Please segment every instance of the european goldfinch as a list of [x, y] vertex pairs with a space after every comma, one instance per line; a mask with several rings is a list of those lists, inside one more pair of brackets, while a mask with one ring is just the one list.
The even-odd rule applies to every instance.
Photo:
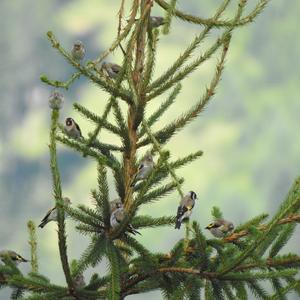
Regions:
[[148, 151], [142, 159], [142, 160], [139, 166], [138, 165], [138, 170], [134, 177], [132, 181], [131, 186], [132, 188], [139, 180], [143, 180], [149, 176], [154, 167], [154, 164], [153, 157], [150, 151]]
[[[125, 216], [125, 211], [123, 207], [117, 209], [111, 213], [110, 222], [111, 227], [114, 228], [118, 226], [123, 220]], [[130, 223], [127, 228], [127, 231], [135, 235], [136, 234], [140, 234]]]
[[82, 137], [81, 129], [80, 129], [79, 125], [75, 122], [73, 118], [69, 117], [65, 119], [65, 126], [64, 126], [66, 134], [69, 136], [75, 139], [78, 139]]
[[110, 201], [110, 211], [111, 213], [115, 211], [115, 210], [120, 208], [123, 207], [123, 203], [122, 203], [120, 198], [117, 198], [117, 199]]
[[222, 219], [218, 219], [216, 220], [204, 228], [207, 229], [211, 232], [212, 236], [213, 235], [218, 238], [222, 238], [235, 228], [232, 222]]
[[[50, 209], [42, 220], [38, 227], [42, 228], [47, 224], [52, 221], [57, 221], [57, 210], [56, 206]], [[65, 205], [69, 205], [71, 204], [71, 200], [67, 197], [64, 197], [63, 200]]]
[[21, 262], [26, 262], [30, 261], [24, 258], [20, 255], [14, 251], [10, 250], [3, 250], [1, 251], [0, 252], [0, 258], [3, 262], [6, 256], [10, 257], [13, 262], [17, 265]]
[[79, 61], [83, 59], [85, 55], [85, 49], [84, 44], [80, 41], [76, 41], [73, 46], [71, 52], [71, 54], [73, 58], [74, 59]]
[[[150, 15], [149, 22], [149, 26], [151, 29], [156, 28], [164, 24], [165, 23], [165, 19], [163, 17], [151, 16]], [[135, 19], [135, 21], [137, 21], [140, 19]]]
[[189, 218], [192, 212], [192, 210], [195, 204], [195, 200], [197, 199], [197, 196], [195, 192], [191, 191], [188, 194], [183, 197], [178, 208], [177, 213], [176, 220], [175, 229], [180, 229], [182, 222], [184, 219]]
[[149, 24], [151, 28], [156, 28], [164, 24], [165, 22], [165, 21], [163, 17], [151, 16], [150, 15], [150, 20]]
[[101, 66], [101, 70], [103, 71], [105, 75], [113, 79], [115, 79], [118, 75], [121, 70], [121, 66], [118, 65], [113, 63], [103, 62]]

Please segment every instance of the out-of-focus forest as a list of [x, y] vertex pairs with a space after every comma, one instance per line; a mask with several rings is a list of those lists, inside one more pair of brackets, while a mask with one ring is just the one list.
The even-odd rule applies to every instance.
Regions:
[[[219, 206], [223, 211], [225, 217], [237, 224], [262, 212], [275, 212], [296, 176], [300, 175], [300, 140], [298, 134], [300, 127], [300, 59], [300, 41], [298, 37], [300, 5], [299, 0], [273, 0], [253, 24], [238, 29], [234, 34], [222, 81], [213, 100], [199, 118], [174, 138], [168, 146], [175, 158], [200, 149], [205, 153], [199, 160], [178, 172], [185, 177], [184, 190], [195, 190], [199, 198], [191, 219], [198, 219], [203, 227], [210, 221], [211, 206]], [[49, 114], [48, 99], [51, 89], [39, 81], [40, 74], [46, 73], [51, 79], [66, 80], [73, 70], [48, 43], [45, 33], [50, 29], [54, 31], [64, 46], [70, 49], [74, 41], [82, 39], [87, 49], [86, 59], [92, 59], [109, 46], [117, 31], [117, 14], [119, 1], [73, 0], [36, 1], [32, 0], [1, 0], [0, 5], [0, 26], [1, 30], [0, 49], [1, 91], [0, 120], [0, 249], [14, 249], [25, 257], [30, 257], [26, 221], [32, 218], [37, 224], [53, 204], [49, 166], [48, 140], [49, 132]], [[94, 162], [60, 146], [59, 158], [64, 194], [72, 199], [73, 204], [91, 203], [90, 191], [96, 184], [96, 166]], [[91, 123], [72, 111], [72, 104], [75, 100], [100, 113], [109, 96], [83, 78], [76, 82], [69, 91], [64, 92], [65, 102], [62, 112], [62, 120], [68, 116], [73, 116], [80, 125], [85, 136]], [[172, 61], [189, 43], [201, 27], [184, 23], [174, 18], [170, 36], [160, 36], [156, 75], [170, 65]], [[38, 248], [40, 272], [48, 276], [55, 282], [65, 282], [58, 255], [56, 226], [53, 222], [38, 232]], [[211, 77], [217, 57], [214, 58], [183, 82], [183, 90], [174, 106], [164, 118], [174, 118], [184, 109], [199, 99]], [[140, 240], [153, 250], [167, 251], [171, 245], [183, 235], [183, 231], [176, 231], [171, 228], [143, 230]], [[220, 1], [204, 0], [200, 1], [177, 1], [183, 10], [205, 17], [211, 16]], [[68, 248], [71, 258], [78, 258], [88, 242], [88, 238], [82, 237], [74, 230], [72, 220], [67, 220]], [[143, 209], [149, 214], [158, 215], [163, 211], [165, 215], [175, 214], [179, 196], [174, 192], [164, 199]], [[284, 251], [299, 251], [299, 229]], [[118, 49], [108, 60], [121, 63], [122, 54]], [[165, 98], [161, 97], [153, 101], [148, 113]], [[8, 299], [8, 291], [4, 290], [0, 292], [0, 299]], [[160, 299], [159, 293], [151, 293], [147, 299]], [[109, 142], [113, 138], [103, 131], [103, 140]], [[161, 9], [155, 6], [152, 14], [163, 15]], [[116, 197], [116, 192], [111, 179], [111, 198]], [[22, 265], [21, 270], [28, 271], [30, 267]], [[133, 295], [130, 299], [140, 299]], [[106, 270], [105, 262], [101, 267]]]

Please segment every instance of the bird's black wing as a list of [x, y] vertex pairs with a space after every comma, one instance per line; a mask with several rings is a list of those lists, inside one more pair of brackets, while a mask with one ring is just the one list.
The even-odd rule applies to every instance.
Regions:
[[181, 218], [188, 209], [187, 207], [183, 206], [179, 206], [177, 212], [177, 219]]
[[75, 122], [74, 121], [76, 129], [79, 131], [81, 137], [82, 137], [82, 133], [80, 128], [79, 125]]
[[121, 68], [122, 67], [116, 64], [112, 64], [111, 69], [114, 71], [112, 72], [119, 73], [121, 69]]
[[50, 209], [45, 216], [41, 221], [41, 223], [45, 222], [48, 218], [52, 212], [55, 208], [56, 207], [54, 207]]
[[181, 219], [181, 218], [185, 213], [188, 209], [187, 207], [183, 206], [179, 206], [177, 212], [176, 220], [175, 229], [180, 229], [182, 220]]

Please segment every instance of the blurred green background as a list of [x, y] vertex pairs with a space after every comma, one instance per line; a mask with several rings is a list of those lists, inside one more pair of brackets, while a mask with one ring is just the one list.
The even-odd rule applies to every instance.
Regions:
[[[200, 198], [191, 219], [197, 219], [204, 227], [211, 219], [210, 213], [212, 206], [219, 206], [223, 211], [225, 217], [237, 224], [262, 212], [274, 213], [285, 196], [295, 177], [299, 175], [300, 149], [297, 133], [300, 128], [299, 120], [300, 64], [299, 60], [300, 42], [298, 38], [300, 3], [296, 0], [285, 1], [273, 0], [253, 24], [238, 29], [234, 33], [222, 81], [213, 100], [199, 117], [168, 144], [174, 159], [200, 149], [204, 151], [205, 156], [177, 173], [186, 178], [184, 190], [195, 190]], [[49, 118], [48, 96], [52, 89], [39, 81], [39, 76], [44, 72], [52, 79], [66, 80], [73, 70], [48, 43], [45, 34], [49, 29], [54, 31], [63, 45], [69, 50], [75, 40], [82, 40], [87, 48], [86, 59], [92, 59], [109, 46], [116, 33], [119, 1], [73, 0], [36, 1], [32, 0], [2, 0], [0, 4], [1, 50], [0, 67], [1, 71], [0, 86], [1, 90], [0, 167], [1, 214], [0, 223], [0, 249], [13, 249], [26, 257], [30, 257], [26, 224], [28, 218], [38, 223], [53, 203], [52, 197], [48, 150]], [[64, 194], [70, 197], [75, 205], [80, 203], [91, 204], [90, 189], [96, 187], [96, 165], [92, 160], [86, 159], [60, 145], [59, 156]], [[80, 125], [85, 136], [92, 125], [72, 110], [72, 104], [75, 100], [97, 112], [101, 112], [109, 96], [83, 78], [76, 82], [68, 92], [64, 91], [65, 103], [62, 112], [62, 120], [67, 116], [73, 116]], [[158, 51], [156, 75], [160, 74], [189, 43], [200, 28], [174, 19], [170, 36], [161, 36]], [[162, 120], [158, 127], [173, 119], [190, 105], [199, 99], [211, 77], [217, 58], [216, 56], [183, 82], [183, 89], [174, 106]], [[54, 283], [64, 284], [63, 274], [58, 256], [56, 225], [51, 223], [43, 230], [38, 230], [38, 248], [40, 271], [51, 278]], [[177, 231], [168, 228], [142, 231], [141, 241], [153, 250], [167, 251], [171, 245], [183, 235], [183, 230]], [[144, 208], [141, 212], [157, 216], [174, 214], [179, 200], [175, 192], [165, 199]], [[221, 0], [178, 1], [181, 8], [205, 17], [210, 16]], [[70, 219], [67, 223], [70, 258], [78, 258], [87, 244], [89, 238], [81, 237], [74, 229], [74, 224]], [[299, 251], [299, 229], [283, 251]], [[117, 50], [108, 60], [121, 63], [122, 55]], [[152, 102], [147, 113], [165, 99], [166, 94]], [[113, 142], [115, 137], [103, 132], [102, 141]], [[161, 299], [160, 293], [150, 293], [145, 299]], [[8, 299], [8, 290], [1, 290], [0, 299]], [[101, 273], [107, 269], [105, 262], [95, 269]], [[154, 6], [154, 14], [163, 15], [161, 8]], [[208, 45], [216, 35], [215, 31], [203, 45]], [[117, 196], [111, 179], [111, 197]], [[29, 271], [28, 266], [21, 266], [22, 270]], [[141, 299], [141, 296], [133, 296], [129, 299]], [[237, 1], [232, 1], [232, 9]], [[297, 299], [290, 295], [290, 299]]]

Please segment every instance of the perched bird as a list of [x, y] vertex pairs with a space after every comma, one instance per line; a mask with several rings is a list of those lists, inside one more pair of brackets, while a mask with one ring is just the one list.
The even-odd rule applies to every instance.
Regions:
[[176, 220], [175, 229], [180, 229], [182, 221], [187, 218], [189, 218], [192, 212], [192, 210], [195, 204], [195, 200], [197, 199], [197, 196], [195, 192], [191, 191], [188, 194], [183, 197], [178, 208], [177, 213]]
[[54, 90], [49, 97], [49, 107], [52, 109], [56, 109], [58, 110], [62, 108], [64, 100], [64, 96], [58, 90]]
[[80, 41], [76, 41], [73, 46], [71, 52], [71, 54], [73, 58], [74, 59], [79, 61], [83, 59], [85, 55], [85, 49], [84, 44]]
[[81, 130], [79, 126], [74, 120], [73, 118], [69, 117], [65, 119], [65, 125], [64, 127], [67, 134], [71, 137], [75, 139], [83, 138], [82, 137], [82, 135]]
[[83, 288], [86, 284], [85, 279], [83, 275], [84, 274], [78, 274], [74, 279], [74, 284], [76, 288]]
[[218, 219], [216, 220], [204, 228], [207, 229], [211, 232], [211, 234], [218, 238], [222, 238], [223, 237], [228, 233], [234, 229], [234, 226], [232, 222], [222, 219]]
[[101, 66], [101, 70], [103, 71], [105, 75], [113, 79], [115, 79], [118, 75], [122, 68], [118, 65], [113, 63], [103, 62]]
[[[42, 220], [38, 227], [42, 228], [47, 224], [52, 221], [57, 221], [57, 210], [56, 206], [50, 209]], [[71, 200], [67, 197], [64, 197], [63, 200], [65, 205], [69, 205], [71, 204]]]
[[16, 251], [8, 250], [3, 250], [1, 251], [0, 252], [0, 258], [4, 263], [4, 258], [7, 256], [9, 256], [13, 262], [17, 265], [21, 262], [26, 262], [30, 261], [24, 258], [20, 255], [15, 252]]
[[115, 210], [120, 208], [123, 207], [123, 203], [122, 203], [120, 198], [117, 198], [117, 199], [110, 201], [110, 211], [111, 213], [115, 211]]
[[[164, 24], [165, 24], [165, 19], [163, 17], [151, 16], [150, 15], [149, 21], [149, 25], [151, 29], [156, 28]], [[136, 21], [140, 20], [138, 19], [138, 18], [134, 20]]]
[[[110, 222], [111, 227], [114, 228], [118, 226], [123, 220], [125, 216], [125, 211], [123, 207], [120, 207], [111, 213]], [[140, 234], [130, 223], [127, 228], [127, 231], [135, 235], [136, 234]]]
[[165, 24], [165, 19], [163, 17], [151, 16], [150, 17], [149, 24], [152, 29], [155, 28], [156, 28], [164, 24]]
[[143, 180], [149, 176], [154, 167], [154, 164], [153, 157], [150, 151], [148, 151], [142, 159], [140, 164], [138, 167], [137, 173], [135, 175], [132, 181], [131, 186], [132, 188], [136, 183], [137, 181], [142, 180]]

